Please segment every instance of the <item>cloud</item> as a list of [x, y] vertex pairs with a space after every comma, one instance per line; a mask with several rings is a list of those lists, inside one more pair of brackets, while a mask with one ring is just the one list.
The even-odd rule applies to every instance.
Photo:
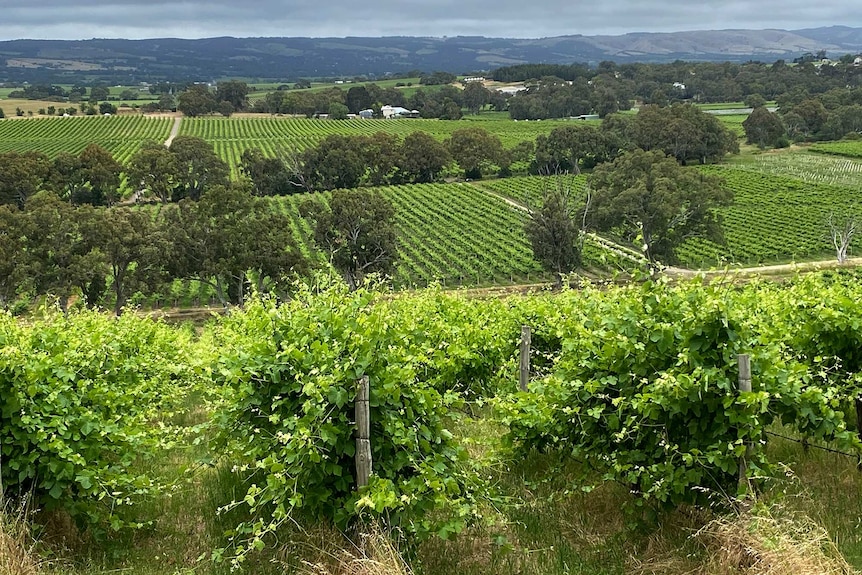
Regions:
[[822, 0], [816, 3], [798, 0], [762, 0], [753, 6], [751, 0], [665, 0], [661, 1], [609, 0], [602, 2], [573, 2], [569, 0], [498, 0], [493, 3], [475, 0], [446, 0], [431, 2], [416, 0], [382, 0], [366, 3], [344, 0], [322, 2], [263, 0], [242, 3], [235, 0], [219, 0], [170, 2], [165, 0], [111, 0], [104, 2], [89, 0], [46, 0], [35, 6], [16, 3], [15, 7], [5, 7], [0, 25], [0, 39], [28, 38], [51, 39], [184, 37], [191, 38], [222, 36], [442, 36], [471, 35], [532, 38], [573, 34], [611, 34], [733, 28], [759, 29], [766, 28], [792, 29], [838, 24], [862, 27], [862, 12], [851, 9], [847, 0]]

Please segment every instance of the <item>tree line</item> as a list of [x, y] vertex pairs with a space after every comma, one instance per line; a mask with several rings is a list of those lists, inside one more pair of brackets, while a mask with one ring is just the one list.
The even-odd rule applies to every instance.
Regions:
[[[637, 115], [610, 114], [599, 126], [573, 123], [505, 149], [499, 137], [476, 125], [457, 129], [443, 142], [419, 130], [403, 137], [381, 131], [369, 136], [330, 135], [302, 151], [285, 148], [272, 158], [256, 147], [243, 151], [239, 173], [256, 196], [272, 196], [314, 191], [436, 181], [456, 167], [464, 178], [477, 179], [494, 172], [508, 176], [515, 161], [527, 164], [532, 174], [576, 173], [615, 160], [622, 152], [634, 150], [660, 150], [682, 164], [714, 162], [738, 150], [735, 136], [714, 117], [687, 103], [669, 106], [645, 105]], [[168, 147], [156, 142], [145, 142], [124, 166], [97, 144], [91, 144], [77, 155], [63, 152], [51, 159], [41, 152], [0, 152], [0, 203], [12, 203], [21, 207], [39, 190], [49, 190], [73, 204], [111, 206], [120, 201], [123, 174], [133, 199], [175, 203], [185, 198], [198, 200], [209, 187], [229, 185], [230, 169], [205, 140], [190, 136], [177, 136]]]
[[528, 85], [536, 84], [544, 78], [576, 83], [587, 82], [598, 90], [608, 86], [618, 86], [626, 94], [644, 103], [662, 104], [677, 101], [718, 102], [733, 102], [742, 101], [751, 95], [758, 94], [769, 100], [778, 100], [785, 94], [805, 93], [812, 95], [822, 94], [834, 89], [856, 88], [862, 86], [862, 67], [854, 64], [854, 55], [847, 54], [836, 61], [823, 64], [811, 57], [797, 63], [789, 63], [783, 60], [767, 63], [762, 62], [730, 63], [676, 61], [672, 63], [642, 63], [618, 64], [605, 60], [593, 68], [579, 62], [571, 65], [527, 64], [497, 68], [489, 74], [493, 79], [503, 82], [524, 82]]
[[668, 107], [646, 106], [636, 115], [610, 115], [598, 126], [578, 123], [557, 127], [546, 135], [539, 135], [534, 141], [526, 140], [506, 149], [499, 137], [478, 126], [457, 129], [443, 142], [424, 132], [416, 131], [403, 138], [389, 133], [379, 132], [369, 136], [330, 135], [302, 151], [283, 150], [272, 158], [256, 147], [245, 150], [241, 157], [240, 172], [250, 180], [254, 193], [261, 196], [284, 195], [319, 190], [434, 182], [456, 168], [464, 179], [478, 179], [489, 174], [509, 175], [514, 162], [525, 163], [532, 174], [579, 173], [615, 159], [622, 153], [636, 149], [661, 151], [681, 164], [717, 162], [727, 154], [739, 152], [736, 136], [724, 127], [718, 119], [691, 105], [676, 104]]
[[772, 112], [764, 107], [762, 101], [755, 98], [753, 103], [757, 105], [743, 124], [748, 143], [757, 145], [762, 148], [785, 147], [791, 142], [831, 141], [847, 138], [859, 138], [862, 134], [862, 88], [849, 89], [833, 89], [821, 94], [812, 95], [802, 91], [783, 95], [777, 102], [777, 112]]
[[[195, 280], [210, 287], [221, 305], [242, 304], [250, 288], [287, 295], [294, 279], [310, 274], [317, 265], [300, 248], [292, 232], [290, 216], [272, 209], [270, 201], [255, 197], [244, 183], [211, 186], [197, 201], [188, 198], [165, 206], [111, 207], [74, 205], [48, 190], [37, 192], [21, 210], [15, 205], [0, 205], [0, 309], [29, 304], [38, 295], [55, 297], [64, 313], [74, 297], [87, 307], [112, 306], [118, 316], [136, 292], [158, 297], [175, 280]], [[391, 272], [396, 253], [393, 206], [377, 192], [366, 190], [338, 190], [326, 201], [310, 197], [299, 208], [312, 225], [314, 246], [328, 254], [328, 260], [352, 288], [356, 288], [367, 274]]]
[[434, 118], [448, 120], [456, 120], [462, 117], [464, 107], [473, 113], [479, 113], [483, 107], [490, 104], [495, 110], [502, 111], [506, 109], [506, 99], [502, 93], [489, 91], [480, 84], [470, 84], [463, 90], [448, 84], [430, 89], [419, 88], [409, 95], [395, 87], [383, 88], [372, 83], [364, 86], [354, 86], [346, 90], [336, 87], [315, 91], [271, 91], [263, 98], [256, 100], [249, 111], [260, 113], [296, 115], [303, 115], [309, 118], [325, 114], [331, 119], [342, 119], [365, 110], [371, 110], [375, 117], [381, 117], [381, 106], [388, 105], [418, 111], [421, 118]]

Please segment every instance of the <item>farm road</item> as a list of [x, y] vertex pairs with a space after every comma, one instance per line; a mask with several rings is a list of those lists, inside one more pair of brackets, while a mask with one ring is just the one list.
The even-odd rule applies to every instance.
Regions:
[[178, 134], [179, 132], [182, 120], [182, 116], [178, 116], [174, 118], [174, 122], [169, 136], [164, 144], [165, 147], [169, 147]]
[[[605, 249], [614, 253], [618, 256], [638, 264], [646, 262], [645, 258], [640, 254], [633, 250], [593, 233], [586, 234], [594, 241], [599, 244]], [[530, 209], [526, 206], [502, 195], [482, 187], [473, 185], [475, 188], [487, 194], [495, 197], [503, 201], [512, 207], [518, 210], [530, 213]]]

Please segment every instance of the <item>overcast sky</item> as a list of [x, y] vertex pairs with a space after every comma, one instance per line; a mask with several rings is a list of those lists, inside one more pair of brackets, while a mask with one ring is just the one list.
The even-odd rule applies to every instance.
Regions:
[[0, 0], [0, 39], [32, 38], [39, 39], [140, 38], [170, 37], [193, 38], [225, 36], [433, 36], [478, 35], [486, 36], [532, 38], [573, 34], [617, 34], [640, 31], [653, 32], [737, 28], [757, 29], [770, 28], [794, 29], [833, 25], [862, 26], [862, 10], [857, 0], [643, 0], [603, 0], [588, 2], [574, 0], [374, 0], [365, 2], [350, 0], [299, 1], [295, 0], [199, 0], [195, 1], [139, 0], [46, 0], [38, 2]]

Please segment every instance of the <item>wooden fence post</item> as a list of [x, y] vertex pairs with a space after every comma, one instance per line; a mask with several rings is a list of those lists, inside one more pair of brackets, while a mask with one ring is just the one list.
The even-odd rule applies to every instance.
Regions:
[[355, 458], [357, 487], [363, 487], [367, 485], [372, 471], [372, 457], [370, 437], [370, 418], [369, 399], [370, 391], [369, 378], [367, 374], [358, 380], [357, 392], [355, 406], [356, 432], [356, 445]]
[[[857, 422], [857, 433], [860, 439], [862, 439], [862, 394], [858, 394], [855, 398], [855, 406]], [[862, 456], [860, 456], [857, 462], [857, 469], [862, 472]]]
[[[739, 372], [738, 379], [738, 389], [739, 393], [748, 392], [752, 392], [752, 387], [750, 357], [748, 354], [740, 354], [738, 357], [738, 368]], [[747, 475], [747, 458], [750, 454], [751, 448], [750, 444], [746, 444], [746, 450], [744, 455], [740, 458], [738, 466], [738, 484], [740, 489], [750, 487]]]
[[531, 368], [530, 364], [531, 342], [531, 330], [530, 326], [522, 325], [520, 352], [520, 367], [519, 382], [521, 391], [527, 391], [529, 380], [530, 382], [530, 372]]

